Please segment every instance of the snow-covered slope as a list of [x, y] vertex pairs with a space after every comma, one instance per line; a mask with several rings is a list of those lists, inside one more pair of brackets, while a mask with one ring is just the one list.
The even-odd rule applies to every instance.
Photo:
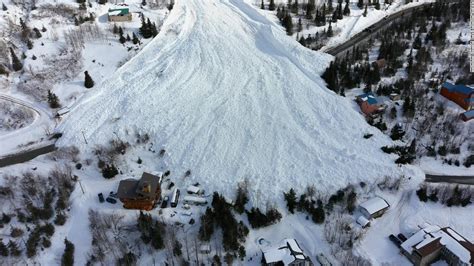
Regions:
[[[238, 181], [248, 177], [257, 197], [273, 198], [281, 195], [281, 191], [294, 187], [300, 189], [309, 184], [315, 184], [318, 190], [333, 190], [350, 182], [367, 181], [398, 173], [402, 170], [394, 165], [393, 159], [381, 152], [380, 147], [389, 143], [388, 139], [366, 123], [361, 115], [354, 111], [349, 100], [336, 95], [327, 89], [320, 75], [331, 59], [328, 55], [307, 50], [282, 32], [280, 28], [241, 0], [178, 0], [158, 36], [139, 54], [115, 73], [111, 78], [93, 88], [79, 103], [60, 127], [64, 134], [59, 145], [74, 145], [90, 150], [96, 143], [106, 143], [117, 135], [121, 138], [133, 140], [134, 132], [150, 133], [156, 146], [165, 147], [170, 156], [169, 165], [172, 172], [182, 173], [190, 168], [192, 172], [191, 179], [197, 180], [209, 191], [217, 190], [232, 195]], [[362, 136], [369, 132], [376, 135], [366, 141]], [[88, 141], [88, 146], [84, 147], [82, 130]]]

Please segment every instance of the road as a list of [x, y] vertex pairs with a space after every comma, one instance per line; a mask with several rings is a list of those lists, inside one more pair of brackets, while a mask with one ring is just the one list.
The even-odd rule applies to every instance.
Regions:
[[327, 50], [325, 52], [337, 57], [343, 55], [343, 51], [344, 52], [351, 48], [368, 39], [372, 34], [376, 33], [383, 28], [395, 20], [400, 18], [406, 15], [411, 15], [411, 13], [418, 9], [422, 8], [423, 6], [433, 4], [431, 3], [425, 3], [420, 5], [412, 7], [396, 12], [373, 24], [365, 30], [355, 35], [350, 39], [342, 44], [335, 47], [330, 48]]
[[425, 174], [425, 181], [431, 183], [450, 183], [459, 184], [474, 185], [474, 176], [455, 176], [439, 175]]
[[0, 158], [0, 167], [4, 167], [29, 161], [41, 155], [46, 154], [52, 152], [56, 150], [56, 147], [54, 143], [52, 144], [47, 144], [43, 146], [34, 149], [28, 150], [23, 151]]
[[[48, 140], [44, 131], [52, 126], [52, 116], [50, 111], [37, 104], [33, 103], [4, 94], [0, 94], [0, 100], [8, 101], [26, 108], [35, 113], [34, 121], [30, 124], [17, 130], [0, 135], [0, 167], [3, 167], [28, 161], [38, 156], [54, 151], [56, 149], [55, 144]], [[37, 143], [35, 148], [27, 149], [18, 148], [28, 143]]]

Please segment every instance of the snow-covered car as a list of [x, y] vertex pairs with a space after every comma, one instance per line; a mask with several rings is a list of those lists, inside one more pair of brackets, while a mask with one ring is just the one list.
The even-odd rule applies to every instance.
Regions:
[[108, 203], [115, 204], [117, 203], [117, 200], [111, 197], [107, 197], [106, 200]]
[[104, 202], [104, 197], [102, 193], [100, 193], [98, 194], [99, 202], [102, 203]]

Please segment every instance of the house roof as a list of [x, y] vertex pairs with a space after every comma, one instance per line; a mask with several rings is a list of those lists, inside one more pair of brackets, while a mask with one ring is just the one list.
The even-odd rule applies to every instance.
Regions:
[[283, 262], [284, 265], [288, 265], [296, 260], [305, 260], [306, 258], [302, 250], [295, 239], [283, 239], [278, 246], [267, 249], [263, 253], [266, 263], [270, 263]]
[[425, 256], [443, 247], [447, 249], [462, 261], [469, 264], [474, 263], [474, 245], [449, 227], [441, 228], [435, 225], [425, 225], [419, 231], [402, 243], [401, 247], [410, 254], [414, 251], [418, 252], [420, 255]]
[[360, 204], [360, 207], [364, 209], [371, 215], [379, 211], [389, 207], [389, 204], [383, 199], [379, 197], [374, 197]]
[[115, 8], [110, 8], [108, 11], [108, 15], [111, 16], [116, 16], [125, 15], [129, 14], [129, 8], [127, 7], [119, 7]]
[[133, 179], [129, 179], [121, 180], [117, 192], [117, 196], [120, 198], [153, 198], [159, 186], [160, 177], [144, 172], [140, 180]]
[[364, 102], [366, 102], [371, 105], [376, 104], [378, 104], [378, 102], [375, 96], [372, 92], [368, 92], [370, 93], [365, 93], [357, 96], [357, 98]]
[[449, 82], [444, 82], [442, 85], [442, 87], [452, 92], [461, 93], [467, 95], [474, 93], [474, 89], [470, 87], [463, 85], [455, 85]]

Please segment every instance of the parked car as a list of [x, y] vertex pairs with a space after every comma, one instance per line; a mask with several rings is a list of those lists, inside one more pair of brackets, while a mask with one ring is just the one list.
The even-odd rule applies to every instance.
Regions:
[[115, 204], [117, 203], [117, 200], [111, 197], [107, 197], [106, 200], [108, 203]]
[[399, 247], [401, 246], [402, 241], [392, 234], [389, 236], [389, 238], [393, 243]]
[[169, 198], [170, 197], [166, 196], [162, 199], [164, 200], [161, 202], [161, 208], [166, 208], [169, 200]]
[[400, 234], [397, 235], [399, 239], [403, 242], [405, 242], [407, 239], [404, 235], [400, 233]]
[[100, 193], [98, 194], [99, 202], [102, 203], [104, 202], [104, 197], [102, 193]]

